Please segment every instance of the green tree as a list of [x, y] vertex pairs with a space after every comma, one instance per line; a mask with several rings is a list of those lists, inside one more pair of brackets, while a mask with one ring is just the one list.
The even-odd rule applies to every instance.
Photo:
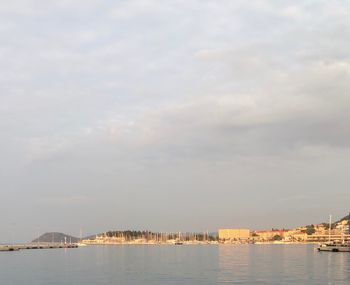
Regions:
[[308, 235], [311, 235], [315, 233], [315, 230], [314, 225], [308, 225], [310, 226], [306, 226], [306, 231], [304, 232]]
[[274, 241], [279, 241], [283, 239], [280, 235], [275, 235], [273, 238]]

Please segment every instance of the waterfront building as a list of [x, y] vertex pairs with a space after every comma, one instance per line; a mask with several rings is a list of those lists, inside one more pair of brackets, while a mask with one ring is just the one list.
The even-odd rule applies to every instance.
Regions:
[[266, 230], [262, 230], [264, 231], [255, 231], [254, 233], [255, 239], [259, 240], [260, 241], [271, 241], [275, 239], [280, 239], [284, 238], [285, 232], [287, 231], [283, 230], [270, 230], [272, 231]]
[[315, 231], [315, 235], [316, 234], [322, 235], [327, 234], [328, 230], [325, 226], [324, 224], [318, 224], [320, 225], [315, 225], [314, 227]]
[[314, 234], [312, 235], [310, 235], [306, 236], [306, 240], [304, 241], [311, 242], [324, 243], [329, 241], [340, 242], [350, 242], [350, 235], [339, 234], [335, 234], [327, 235], [329, 234], [324, 235], [320, 235]]
[[250, 236], [250, 230], [248, 229], [219, 229], [218, 234], [219, 240], [222, 242], [246, 242], [249, 240]]

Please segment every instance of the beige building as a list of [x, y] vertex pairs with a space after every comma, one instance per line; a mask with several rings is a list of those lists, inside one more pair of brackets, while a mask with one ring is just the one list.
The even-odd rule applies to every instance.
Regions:
[[316, 234], [322, 235], [327, 234], [328, 230], [326, 228], [323, 224], [318, 224], [320, 225], [315, 225], [314, 227], [315, 231], [315, 235]]
[[284, 235], [286, 231], [282, 230], [273, 230], [269, 231], [255, 231], [256, 238], [259, 240], [265, 241], [269, 241], [273, 240], [276, 236], [278, 236], [282, 238], [284, 238]]
[[218, 234], [220, 242], [221, 241], [233, 241], [248, 240], [250, 236], [250, 230], [248, 229], [219, 229]]

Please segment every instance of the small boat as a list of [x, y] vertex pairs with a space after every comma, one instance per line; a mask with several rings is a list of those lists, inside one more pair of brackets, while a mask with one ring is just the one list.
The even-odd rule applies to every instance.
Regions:
[[181, 232], [178, 233], [178, 238], [176, 239], [174, 244], [177, 245], [183, 245], [183, 242], [181, 238]]
[[316, 249], [319, 251], [337, 252], [350, 252], [350, 244], [348, 243], [324, 243], [326, 244], [322, 244]]

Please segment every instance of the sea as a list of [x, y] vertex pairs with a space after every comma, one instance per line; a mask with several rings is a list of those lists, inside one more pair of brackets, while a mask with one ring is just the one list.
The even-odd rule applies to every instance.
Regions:
[[176, 246], [156, 245], [119, 245], [115, 246], [89, 246], [73, 249], [26, 250], [14, 252], [0, 252], [0, 284], [12, 285], [105, 285], [109, 284], [132, 285], [187, 285], [204, 284], [208, 285], [219, 284], [274, 284], [279, 285], [284, 284], [327, 285], [331, 284], [344, 285], [350, 284], [350, 253], [317, 252], [314, 245], [180, 245]]

